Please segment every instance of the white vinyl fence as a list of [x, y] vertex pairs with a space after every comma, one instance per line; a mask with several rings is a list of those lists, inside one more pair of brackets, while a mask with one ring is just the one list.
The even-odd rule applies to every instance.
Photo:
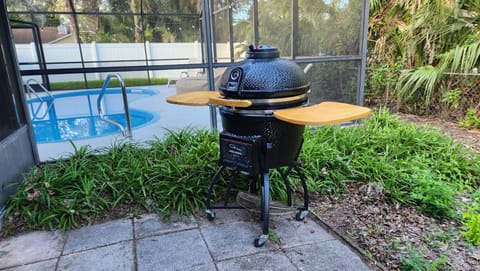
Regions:
[[[147, 42], [144, 47], [144, 43], [97, 43], [93, 42], [86, 44], [80, 44], [81, 50], [86, 67], [127, 66], [144, 66], [147, 59], [156, 59], [153, 61], [148, 61], [148, 65], [186, 64], [195, 63], [201, 63], [202, 55], [201, 43], [197, 42], [185, 43], [153, 43]], [[76, 68], [82, 68], [81, 63], [81, 56], [78, 44], [70, 43], [72, 44], [44, 44], [43, 46], [46, 63], [65, 62], [60, 64], [47, 64], [47, 69]], [[34, 43], [28, 44], [16, 44], [16, 49], [19, 63], [39, 63]], [[157, 71], [149, 71], [150, 78], [160, 78], [179, 79], [181, 70], [159, 70]], [[83, 74], [58, 74], [60, 75], [49, 75], [50, 82], [83, 81]], [[222, 44], [217, 44], [217, 55], [219, 59], [229, 59], [230, 55], [230, 46], [227, 42]], [[146, 71], [120, 72], [124, 78], [142, 78], [146, 77]], [[87, 79], [104, 79], [107, 73], [92, 73], [87, 75]], [[37, 64], [21, 65], [21, 70], [30, 70], [40, 68]], [[40, 76], [24, 76], [22, 80], [26, 81], [32, 77], [40, 81]], [[120, 61], [118, 62], [101, 62], [103, 61]]]

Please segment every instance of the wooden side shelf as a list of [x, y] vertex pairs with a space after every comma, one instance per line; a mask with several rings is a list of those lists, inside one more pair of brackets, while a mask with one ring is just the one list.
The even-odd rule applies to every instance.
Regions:
[[171, 96], [166, 99], [168, 103], [176, 104], [180, 105], [201, 106], [205, 106], [209, 104], [210, 104], [210, 98], [220, 97], [220, 93], [216, 91], [192, 91], [194, 92], [189, 92]]
[[369, 116], [372, 112], [369, 108], [345, 103], [333, 102], [323, 102], [316, 105], [305, 107], [286, 109], [278, 110], [273, 113], [276, 118], [290, 123], [302, 125], [322, 125], [335, 124], [355, 120]]
[[[371, 114], [371, 109], [364, 107], [345, 103], [333, 102], [322, 102], [322, 103], [306, 107], [300, 107], [278, 110], [273, 113], [276, 118], [286, 122], [302, 125], [325, 125], [341, 123], [366, 117]], [[218, 91], [195, 91], [167, 97], [167, 102], [174, 104], [196, 106], [204, 106], [212, 104], [236, 107], [249, 107], [253, 103], [249, 100], [244, 100], [224, 99]]]

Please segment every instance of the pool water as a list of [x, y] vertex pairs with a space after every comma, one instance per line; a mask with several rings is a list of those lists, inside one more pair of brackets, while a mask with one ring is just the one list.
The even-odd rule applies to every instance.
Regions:
[[[98, 116], [79, 117], [53, 120], [36, 121], [32, 122], [33, 125], [35, 138], [37, 143], [49, 143], [63, 141], [84, 139], [115, 134], [119, 134], [121, 132], [118, 127], [103, 120]], [[154, 115], [148, 112], [135, 109], [130, 109], [131, 127], [132, 129], [147, 125], [155, 119]], [[109, 119], [117, 122], [126, 127], [125, 114], [121, 114], [106, 115]]]
[[[54, 95], [53, 98], [49, 97], [36, 98], [28, 100], [29, 109], [35, 138], [37, 143], [50, 143], [74, 140], [86, 139], [116, 134], [121, 134], [120, 128], [103, 120], [99, 116], [95, 105], [101, 90], [89, 90], [85, 91], [77, 91]], [[104, 97], [104, 102], [105, 116], [109, 119], [119, 123], [126, 128], [126, 121], [120, 89], [108, 89]], [[137, 109], [130, 107], [131, 128], [133, 129], [148, 125], [159, 119], [155, 113]], [[132, 101], [159, 94], [157, 92], [146, 89], [127, 89], [129, 105]]]

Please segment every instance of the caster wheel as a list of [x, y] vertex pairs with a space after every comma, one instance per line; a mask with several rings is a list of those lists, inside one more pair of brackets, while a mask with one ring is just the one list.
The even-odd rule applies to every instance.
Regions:
[[296, 213], [295, 218], [298, 221], [303, 221], [308, 214], [308, 210], [300, 210]]
[[208, 209], [204, 212], [206, 212], [208, 220], [211, 221], [213, 221], [216, 217], [216, 213], [213, 211]]
[[264, 245], [268, 239], [268, 235], [260, 235], [260, 236], [255, 238], [254, 243], [255, 247], [260, 247], [264, 246]]

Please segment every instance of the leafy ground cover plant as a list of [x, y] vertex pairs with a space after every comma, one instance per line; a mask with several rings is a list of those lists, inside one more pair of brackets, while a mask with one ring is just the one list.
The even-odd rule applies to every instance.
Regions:
[[472, 108], [469, 108], [467, 111], [465, 116], [463, 120], [459, 123], [461, 126], [469, 128], [470, 127], [476, 128], [480, 127], [480, 117], [478, 117], [478, 113], [476, 109]]
[[6, 224], [7, 232], [9, 226], [22, 227], [30, 229], [54, 229], [59, 228], [64, 230], [90, 222], [117, 208], [141, 208], [162, 213], [167, 217], [173, 209], [180, 214], [188, 214], [203, 206], [211, 176], [215, 170], [218, 156], [217, 136], [207, 131], [184, 130], [177, 133], [171, 133], [161, 140], [155, 140], [144, 145], [126, 142], [119, 142], [108, 148], [92, 149], [85, 147], [76, 149], [70, 158], [42, 165], [34, 169], [26, 176], [24, 185], [10, 198], [5, 216], [8, 220]]
[[462, 216], [463, 231], [462, 234], [468, 242], [476, 246], [480, 246], [480, 190], [471, 195], [470, 201], [467, 205], [466, 209]]
[[442, 256], [431, 262], [425, 259], [415, 251], [411, 248], [407, 257], [403, 258], [400, 270], [405, 271], [425, 271], [423, 270], [429, 271], [444, 270], [447, 266], [447, 260], [445, 256]]

